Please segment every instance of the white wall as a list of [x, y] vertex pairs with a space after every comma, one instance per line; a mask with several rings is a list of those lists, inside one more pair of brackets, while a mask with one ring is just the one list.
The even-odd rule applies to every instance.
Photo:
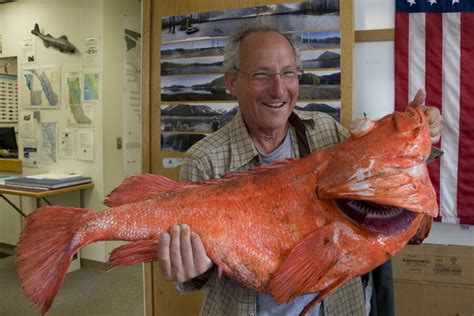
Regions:
[[[95, 126], [91, 129], [95, 131], [94, 161], [60, 160], [56, 164], [43, 165], [36, 169], [24, 168], [25, 175], [50, 172], [65, 173], [74, 172], [93, 177], [95, 188], [86, 193], [86, 209], [100, 210], [104, 208], [102, 202], [108, 193], [123, 180], [122, 151], [116, 148], [115, 139], [122, 136], [123, 46], [124, 41], [123, 24], [125, 14], [141, 19], [141, 4], [139, 0], [19, 0], [14, 2], [0, 5], [0, 32], [3, 37], [3, 52], [0, 57], [18, 56], [19, 69], [22, 67], [20, 40], [24, 38], [35, 37], [30, 32], [37, 22], [41, 30], [56, 37], [66, 35], [79, 52], [73, 55], [61, 53], [53, 48], [46, 48], [41, 39], [36, 37], [36, 66], [45, 65], [60, 65], [62, 69], [62, 84], [61, 109], [41, 110], [41, 122], [58, 122], [58, 130], [65, 129], [68, 111], [65, 105], [65, 91], [64, 76], [66, 72], [82, 70], [83, 65], [84, 39], [91, 37], [100, 37], [102, 41], [102, 57], [101, 64], [102, 76], [101, 103], [96, 106], [94, 114]], [[112, 247], [103, 242], [99, 242], [86, 247], [82, 252], [82, 258], [105, 262]], [[52, 204], [78, 206], [78, 192], [50, 198]], [[29, 198], [22, 198], [23, 206], [28, 212], [34, 209], [35, 204]], [[10, 211], [1, 206], [0, 212]], [[20, 97], [20, 110], [22, 101]]]
[[[355, 117], [362, 117], [364, 112], [371, 118], [376, 119], [394, 110], [394, 42], [368, 42], [366, 43], [356, 43], [355, 50]], [[362, 30], [394, 28], [395, 0], [354, 0], [355, 6], [355, 30]], [[429, 243], [466, 245], [474, 246], [474, 227], [470, 226], [440, 223], [435, 222], [429, 236], [424, 242]]]

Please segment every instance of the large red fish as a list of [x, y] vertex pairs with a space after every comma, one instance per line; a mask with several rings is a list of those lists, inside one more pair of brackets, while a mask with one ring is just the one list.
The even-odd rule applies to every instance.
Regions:
[[173, 225], [185, 223], [201, 237], [208, 255], [223, 273], [251, 289], [271, 293], [279, 303], [287, 302], [301, 294], [318, 292], [317, 298], [304, 309], [304, 313], [348, 280], [372, 270], [400, 250], [416, 232], [425, 216], [436, 216], [438, 211], [435, 193], [428, 177], [426, 162], [431, 147], [427, 120], [421, 110], [409, 108], [407, 113], [396, 112], [378, 121], [360, 120], [351, 128], [351, 137], [345, 142], [314, 153], [304, 158], [282, 162], [241, 174], [232, 174], [222, 179], [205, 181], [197, 184], [176, 182], [159, 176], [142, 175], [129, 178], [108, 197], [107, 204], [112, 207], [100, 212], [57, 206], [49, 206], [38, 209], [27, 217], [17, 252], [17, 265], [24, 292], [32, 302], [40, 306], [43, 314], [48, 310], [62, 282], [74, 254], [86, 245], [99, 240], [120, 240], [135, 241], [113, 251], [110, 261], [117, 266], [157, 260], [156, 238]]

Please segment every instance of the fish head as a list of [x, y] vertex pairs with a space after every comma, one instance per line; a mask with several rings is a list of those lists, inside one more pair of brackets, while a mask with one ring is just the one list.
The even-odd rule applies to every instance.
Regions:
[[371, 230], [391, 234], [396, 234], [405, 230], [416, 217], [421, 215], [435, 217], [438, 213], [438, 206], [435, 192], [430, 180], [426, 164], [431, 148], [431, 143], [427, 119], [421, 109], [409, 107], [405, 113], [395, 112], [377, 121], [372, 121], [366, 118], [357, 120], [353, 123], [350, 129], [351, 137], [345, 142], [329, 148], [327, 152], [329, 156], [327, 166], [320, 176], [318, 182], [317, 193], [319, 198], [335, 200], [338, 208], [354, 220], [361, 226]]

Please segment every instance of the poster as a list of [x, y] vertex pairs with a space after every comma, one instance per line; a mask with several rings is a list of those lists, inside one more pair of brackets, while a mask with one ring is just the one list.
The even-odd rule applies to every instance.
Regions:
[[36, 139], [36, 134], [37, 126], [33, 111], [23, 111], [20, 115], [19, 126], [20, 134], [23, 139]]
[[86, 130], [88, 131], [78, 131], [77, 134], [77, 142], [76, 149], [77, 159], [80, 160], [89, 161], [93, 161], [94, 159], [94, 131], [90, 131]]
[[22, 69], [22, 75], [20, 81], [20, 90], [22, 97], [22, 102], [25, 108], [34, 108], [41, 109], [58, 108], [60, 107], [61, 93], [61, 68], [58, 66], [44, 66], [40, 67], [31, 67]]
[[26, 64], [35, 63], [36, 59], [36, 53], [35, 42], [36, 44], [35, 38], [24, 38], [21, 42], [21, 46], [23, 63]]
[[75, 136], [73, 131], [69, 130], [62, 130], [59, 134], [59, 158], [62, 159], [66, 159], [70, 160], [76, 158], [75, 151]]
[[52, 164], [57, 162], [57, 122], [40, 122], [39, 125], [39, 162], [42, 164]]
[[101, 89], [101, 74], [99, 70], [84, 70], [83, 75], [83, 100], [96, 103], [99, 103], [100, 99]]
[[3, 123], [18, 122], [18, 91], [17, 76], [15, 75], [0, 74], [0, 122]]
[[100, 66], [100, 38], [98, 37], [92, 37], [90, 38], [86, 38], [84, 41], [85, 45], [84, 56], [84, 66], [88, 67], [89, 66]]
[[23, 157], [22, 161], [23, 167], [33, 168], [37, 168], [38, 166], [39, 161], [38, 146], [38, 142], [35, 140], [23, 140], [22, 144], [23, 150]]

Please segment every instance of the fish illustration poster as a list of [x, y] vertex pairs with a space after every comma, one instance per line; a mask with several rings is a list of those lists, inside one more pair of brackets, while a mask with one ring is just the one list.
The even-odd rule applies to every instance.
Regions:
[[21, 73], [20, 84], [21, 101], [25, 109], [26, 108], [60, 108], [61, 92], [61, 70], [60, 66], [42, 66], [44, 67], [27, 68], [23, 68]]
[[182, 153], [199, 140], [225, 125], [238, 110], [236, 99], [225, 87], [223, 61], [223, 50], [228, 41], [227, 38], [232, 31], [239, 26], [257, 21], [263, 16], [279, 27], [285, 33], [296, 42], [302, 51], [301, 58], [304, 74], [300, 81], [300, 99], [299, 110], [327, 112], [339, 121], [341, 109], [341, 65], [340, 0], [316, 0], [309, 2], [274, 4], [221, 11], [199, 12], [185, 15], [164, 17], [162, 21], [161, 65], [161, 153], [168, 158], [168, 152]]

